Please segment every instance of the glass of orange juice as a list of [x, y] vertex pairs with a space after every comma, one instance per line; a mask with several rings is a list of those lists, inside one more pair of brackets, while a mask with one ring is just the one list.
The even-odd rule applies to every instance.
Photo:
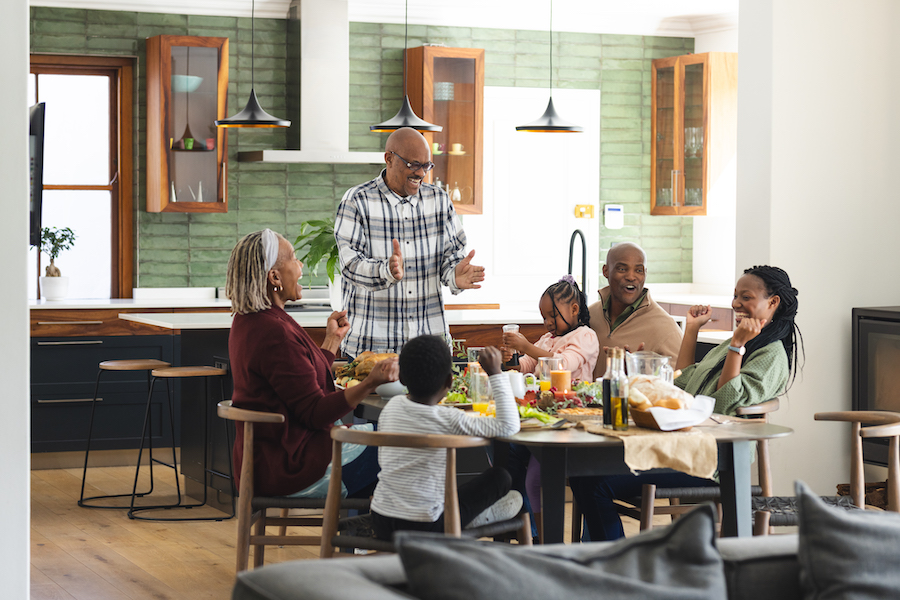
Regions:
[[477, 413], [482, 416], [486, 416], [489, 409], [490, 403], [487, 399], [482, 400], [477, 400], [472, 402], [473, 411]]

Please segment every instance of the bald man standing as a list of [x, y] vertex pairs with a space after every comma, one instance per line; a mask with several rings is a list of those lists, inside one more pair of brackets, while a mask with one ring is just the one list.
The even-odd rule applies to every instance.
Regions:
[[[647, 350], [666, 356], [677, 357], [680, 349], [682, 333], [675, 320], [650, 297], [649, 291], [644, 286], [646, 275], [646, 254], [637, 244], [625, 242], [616, 244], [609, 250], [602, 272], [609, 282], [608, 286], [599, 290], [600, 300], [589, 307], [591, 327], [597, 334], [601, 347], [626, 347], [632, 351]], [[602, 377], [606, 368], [605, 352], [601, 352], [594, 371], [594, 378]]]
[[367, 350], [378, 352], [399, 352], [408, 339], [425, 334], [441, 335], [449, 334], [440, 286], [445, 284], [455, 295], [466, 289], [479, 288], [484, 278], [484, 268], [470, 264], [475, 252], [465, 253], [466, 238], [447, 192], [424, 182], [425, 174], [433, 168], [430, 146], [422, 134], [412, 128], [402, 128], [389, 135], [384, 156], [386, 167], [379, 176], [346, 192], [338, 208], [335, 229], [343, 281], [342, 296], [351, 330], [343, 339], [342, 349], [347, 356], [355, 357]]

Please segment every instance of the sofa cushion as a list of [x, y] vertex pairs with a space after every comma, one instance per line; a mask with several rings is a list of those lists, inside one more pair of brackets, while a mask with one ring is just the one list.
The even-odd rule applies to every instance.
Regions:
[[798, 539], [797, 533], [737, 538], [719, 538], [716, 543], [724, 562], [724, 568], [728, 589], [728, 600], [773, 600], [802, 598], [799, 576], [800, 569], [797, 557]]
[[473, 600], [507, 598], [544, 600], [555, 597], [642, 598], [696, 600], [706, 598], [721, 600], [727, 596], [722, 560], [714, 544], [715, 509], [710, 503], [692, 511], [669, 527], [657, 528], [638, 536], [591, 548], [582, 546], [577, 555], [563, 546], [560, 551], [528, 552], [514, 546], [467, 540], [415, 532], [397, 532], [395, 540], [408, 579], [409, 591], [422, 600], [450, 599]]
[[897, 568], [897, 551], [900, 546], [900, 514], [869, 510], [849, 511], [826, 506], [803, 481], [797, 481], [795, 487], [799, 502], [799, 549], [798, 554], [801, 570], [801, 581], [806, 599], [847, 598], [858, 600], [893, 598], [900, 597], [900, 572]]

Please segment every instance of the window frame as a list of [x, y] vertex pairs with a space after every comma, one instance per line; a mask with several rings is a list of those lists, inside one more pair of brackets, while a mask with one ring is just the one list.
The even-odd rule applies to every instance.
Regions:
[[38, 75], [46, 74], [99, 75], [110, 77], [110, 115], [109, 132], [110, 163], [109, 185], [44, 185], [45, 190], [105, 190], [111, 193], [111, 283], [110, 298], [131, 298], [133, 294], [134, 270], [134, 148], [133, 144], [134, 102], [134, 74], [136, 57], [115, 57], [68, 55], [53, 55], [36, 53], [30, 55], [30, 73]]

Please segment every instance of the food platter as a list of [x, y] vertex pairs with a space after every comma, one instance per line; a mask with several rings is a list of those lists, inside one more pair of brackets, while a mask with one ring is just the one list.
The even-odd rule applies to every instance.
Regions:
[[444, 397], [438, 404], [442, 406], [452, 407], [463, 410], [472, 410], [473, 406], [472, 402], [464, 403], [458, 403], [446, 402]]

